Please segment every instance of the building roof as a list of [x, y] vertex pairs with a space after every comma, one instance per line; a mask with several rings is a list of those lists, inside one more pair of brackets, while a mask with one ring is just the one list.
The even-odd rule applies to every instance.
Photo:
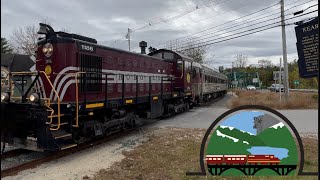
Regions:
[[35, 63], [30, 57], [29, 55], [13, 54], [1, 54], [1, 66], [7, 67], [9, 71], [13, 72], [24, 71], [30, 71], [30, 69]]

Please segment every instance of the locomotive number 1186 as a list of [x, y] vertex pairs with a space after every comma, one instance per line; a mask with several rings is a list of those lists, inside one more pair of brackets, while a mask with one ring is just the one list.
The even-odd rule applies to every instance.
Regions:
[[94, 47], [89, 45], [83, 45], [82, 43], [81, 48], [81, 50], [84, 50], [94, 52]]

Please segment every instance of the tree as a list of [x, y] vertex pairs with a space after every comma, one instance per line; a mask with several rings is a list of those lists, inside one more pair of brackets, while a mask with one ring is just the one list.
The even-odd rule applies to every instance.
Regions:
[[152, 47], [151, 45], [148, 49], [149, 51], [149, 53], [153, 53], [153, 52], [157, 51], [157, 49]]
[[12, 41], [14, 42], [14, 46], [17, 52], [24, 54], [30, 55], [34, 55], [36, 50], [37, 50], [37, 37], [38, 39], [37, 28], [33, 25], [27, 25], [29, 26], [21, 27], [20, 27], [14, 31], [11, 37]]
[[219, 71], [221, 74], [224, 70], [224, 67], [223, 66], [219, 66]]
[[5, 54], [12, 53], [13, 52], [13, 48], [9, 45], [9, 43], [6, 39], [1, 37], [1, 54]]
[[247, 56], [245, 56], [241, 54], [237, 54], [236, 56], [235, 65], [236, 67], [243, 68], [247, 65], [248, 61]]
[[[14, 42], [14, 46], [15, 50], [19, 53], [30, 55], [34, 55], [37, 49], [37, 40], [39, 36], [37, 33], [37, 26], [33, 25], [27, 25], [29, 26], [21, 27], [20, 27], [14, 31], [11, 37], [12, 41]], [[41, 21], [45, 24], [51, 25], [50, 24], [48, 21], [48, 18], [45, 18]], [[63, 28], [64, 32], [69, 31], [67, 28]]]
[[207, 48], [205, 47], [201, 47], [197, 46], [191, 41], [187, 43], [186, 47], [184, 47], [184, 49], [180, 51], [180, 52], [193, 59], [194, 62], [203, 63], [204, 63], [204, 60], [207, 53]]
[[269, 68], [273, 66], [272, 62], [269, 60], [259, 60], [258, 63], [261, 68]]

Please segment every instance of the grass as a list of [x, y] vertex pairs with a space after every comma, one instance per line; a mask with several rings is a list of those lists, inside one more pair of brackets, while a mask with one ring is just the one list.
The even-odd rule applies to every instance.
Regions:
[[282, 96], [282, 102], [280, 105], [279, 100], [279, 93], [262, 91], [254, 91], [240, 90], [236, 90], [235, 92], [238, 97], [239, 98], [234, 98], [229, 102], [227, 106], [230, 108], [233, 108], [244, 105], [261, 105], [276, 109], [318, 109], [318, 95], [315, 93], [291, 92], [290, 93], [290, 97], [288, 101], [286, 103], [284, 100], [284, 96]]
[[[277, 179], [317, 179], [317, 177], [304, 176], [298, 177], [279, 177], [275, 176], [267, 177], [243, 177], [245, 176], [233, 177], [228, 176], [220, 177], [214, 177], [209, 174], [206, 176], [186, 176], [186, 171], [193, 172], [199, 171], [199, 150], [202, 139], [206, 130], [202, 129], [187, 129], [168, 128], [164, 129], [159, 129], [149, 135], [149, 141], [139, 146], [133, 150], [123, 152], [126, 158], [112, 165], [110, 169], [101, 170], [92, 179], [99, 180], [119, 179], [122, 180], [132, 179], [136, 180], [153, 179], [174, 179], [172, 180], [179, 179], [185, 180], [189, 179], [193, 180], [200, 179], [258, 179], [264, 180]], [[305, 147], [305, 171], [317, 171], [318, 163], [318, 141], [315, 139], [305, 138], [303, 140]], [[88, 177], [84, 177], [84, 179], [89, 179]]]

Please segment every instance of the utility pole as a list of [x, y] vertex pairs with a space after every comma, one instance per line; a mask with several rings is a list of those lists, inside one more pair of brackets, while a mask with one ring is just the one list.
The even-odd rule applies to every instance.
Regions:
[[231, 79], [232, 91], [231, 90], [232, 94], [233, 96], [233, 86], [234, 88], [233, 79], [233, 62], [232, 62], [231, 75]]
[[281, 72], [282, 64], [282, 60], [280, 57], [280, 64], [279, 77], [279, 83], [280, 91], [279, 89], [280, 101], [280, 107], [281, 105], [281, 77], [282, 79]]
[[130, 52], [130, 35], [131, 31], [129, 27], [128, 29], [127, 37], [128, 41], [129, 50]]
[[280, 0], [281, 10], [281, 18], [282, 36], [282, 44], [283, 54], [284, 72], [284, 87], [285, 101], [287, 101], [289, 97], [289, 89], [288, 72], [287, 56], [286, 39], [285, 25], [284, 18], [284, 0]]

